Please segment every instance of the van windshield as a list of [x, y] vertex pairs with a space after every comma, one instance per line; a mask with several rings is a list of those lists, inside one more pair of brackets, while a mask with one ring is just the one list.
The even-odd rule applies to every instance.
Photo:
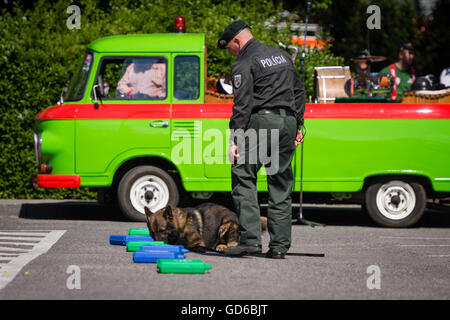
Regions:
[[81, 67], [78, 71], [73, 77], [67, 92], [64, 98], [64, 101], [72, 101], [81, 100], [84, 94], [85, 89], [92, 63], [93, 59], [93, 53], [87, 53]]

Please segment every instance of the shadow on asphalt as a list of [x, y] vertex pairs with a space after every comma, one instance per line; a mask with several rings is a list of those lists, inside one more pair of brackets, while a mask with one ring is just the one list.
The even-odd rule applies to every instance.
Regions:
[[[303, 218], [309, 221], [318, 223], [323, 224], [327, 226], [353, 226], [376, 227], [377, 225], [371, 220], [367, 214], [363, 213], [360, 207], [313, 207], [307, 205], [303, 207]], [[299, 208], [294, 206], [293, 213], [298, 212]], [[295, 225], [303, 225], [302, 223], [296, 222]]]
[[[315, 222], [327, 225], [328, 226], [351, 226], [374, 227], [381, 227], [371, 220], [370, 216], [360, 208], [313, 207], [305, 207], [303, 210], [303, 215], [304, 219]], [[423, 216], [412, 228], [418, 228], [422, 227], [431, 228], [446, 228], [450, 227], [450, 210], [447, 208], [427, 208]], [[298, 208], [294, 208], [293, 210], [298, 210]]]
[[[122, 214], [117, 205], [107, 205], [101, 204], [91, 201], [69, 201], [56, 202], [28, 203], [22, 205], [19, 217], [27, 219], [82, 220], [119, 221], [130, 222]], [[351, 226], [378, 227], [360, 207], [352, 207], [312, 206], [304, 205], [303, 212], [304, 219], [323, 224], [327, 226]], [[450, 227], [450, 210], [447, 208], [440, 209], [432, 208], [427, 208], [422, 218], [414, 227], [441, 228], [446, 228]], [[261, 215], [267, 215], [267, 207], [262, 206], [261, 211]], [[294, 207], [293, 210], [298, 210], [298, 207]]]
[[103, 221], [128, 221], [122, 214], [118, 206], [116, 205], [105, 205], [90, 201], [82, 202], [84, 201], [72, 201], [68, 200], [68, 201], [55, 202], [29, 203], [22, 204], [19, 216], [20, 218], [29, 219], [69, 220], [94, 220]]

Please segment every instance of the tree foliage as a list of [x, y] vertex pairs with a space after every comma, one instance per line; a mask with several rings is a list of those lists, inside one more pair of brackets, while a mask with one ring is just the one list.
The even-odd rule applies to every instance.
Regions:
[[[372, 55], [388, 57], [386, 61], [373, 64], [372, 71], [378, 71], [397, 60], [397, 49], [400, 44], [406, 42], [412, 42], [415, 47], [415, 57], [414, 66], [417, 75], [433, 74], [438, 77], [442, 69], [449, 66], [449, 59], [441, 59], [449, 53], [450, 39], [450, 22], [448, 15], [450, 4], [449, 0], [422, 1], [416, 0], [343, 0], [339, 1], [323, 0], [314, 0], [312, 5], [309, 22], [318, 24], [323, 27], [332, 43], [331, 51], [334, 55], [344, 57], [346, 65], [352, 66], [350, 59], [363, 48], [368, 48]], [[295, 12], [301, 17], [306, 17], [306, 1], [288, 0], [276, 0], [276, 2], [282, 3], [285, 9]], [[371, 4], [380, 7], [381, 29], [368, 29], [366, 20], [372, 15], [366, 11]], [[424, 6], [425, 2], [433, 8], [430, 14], [426, 14]]]
[[[63, 87], [67, 86], [81, 64], [87, 45], [96, 39], [111, 35], [138, 33], [157, 33], [172, 32], [174, 18], [179, 15], [185, 16], [187, 24], [187, 32], [206, 33], [208, 60], [208, 75], [224, 72], [230, 72], [234, 59], [223, 50], [217, 49], [217, 40], [225, 27], [231, 22], [237, 19], [243, 19], [251, 26], [253, 34], [263, 43], [272, 44], [271, 38], [276, 36], [286, 40], [287, 32], [278, 33], [274, 30], [266, 27], [264, 22], [281, 10], [281, 5], [275, 6], [272, 1], [214, 0], [137, 0], [131, 1], [113, 0], [108, 3], [102, 1], [82, 0], [76, 3], [81, 9], [81, 28], [69, 30], [66, 22], [70, 15], [67, 11], [68, 6], [72, 4], [65, 1], [48, 1], [40, 0], [35, 2], [31, 1], [10, 1], [6, 7], [0, 9], [0, 75], [0, 106], [2, 116], [0, 122], [0, 198], [91, 198], [96, 195], [88, 189], [47, 190], [32, 190], [29, 181], [30, 175], [36, 172], [33, 145], [34, 120], [37, 113], [58, 101]], [[306, 83], [310, 96], [312, 86], [311, 77], [313, 64], [336, 63], [340, 60], [327, 50], [323, 52], [312, 51], [307, 55], [306, 66]]]

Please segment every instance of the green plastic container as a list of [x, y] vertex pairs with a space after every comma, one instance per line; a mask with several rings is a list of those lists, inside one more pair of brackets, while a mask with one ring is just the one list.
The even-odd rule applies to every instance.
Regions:
[[146, 236], [150, 236], [150, 231], [146, 228], [130, 228], [128, 232], [128, 235], [133, 235]]
[[166, 244], [162, 241], [130, 241], [126, 243], [127, 251], [131, 252], [138, 251], [139, 251], [143, 245], [164, 245]]
[[206, 270], [212, 269], [212, 266], [203, 262], [202, 260], [192, 259], [159, 259], [157, 262], [157, 271], [161, 273], [171, 273], [194, 274], [204, 274]]

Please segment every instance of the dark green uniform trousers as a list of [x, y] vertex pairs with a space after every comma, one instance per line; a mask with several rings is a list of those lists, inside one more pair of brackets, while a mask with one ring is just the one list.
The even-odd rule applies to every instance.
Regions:
[[[261, 244], [261, 234], [260, 211], [258, 201], [256, 184], [258, 171], [264, 163], [266, 168], [269, 198], [267, 218], [268, 224], [268, 230], [270, 237], [269, 248], [279, 252], [287, 253], [291, 243], [291, 232], [292, 210], [291, 192], [293, 183], [293, 176], [291, 164], [295, 150], [294, 140], [297, 134], [297, 122], [294, 116], [288, 116], [282, 111], [281, 115], [275, 114], [266, 114], [261, 111], [251, 115], [247, 131], [245, 133], [249, 138], [245, 140], [245, 146], [238, 143], [239, 158], [236, 164], [232, 166], [232, 197], [239, 219], [239, 244]], [[271, 163], [267, 165], [267, 159], [263, 159], [260, 152], [261, 148], [265, 147]], [[252, 139], [252, 135], [248, 133], [252, 130], [257, 133], [257, 142]], [[267, 140], [261, 132], [266, 133]]]

